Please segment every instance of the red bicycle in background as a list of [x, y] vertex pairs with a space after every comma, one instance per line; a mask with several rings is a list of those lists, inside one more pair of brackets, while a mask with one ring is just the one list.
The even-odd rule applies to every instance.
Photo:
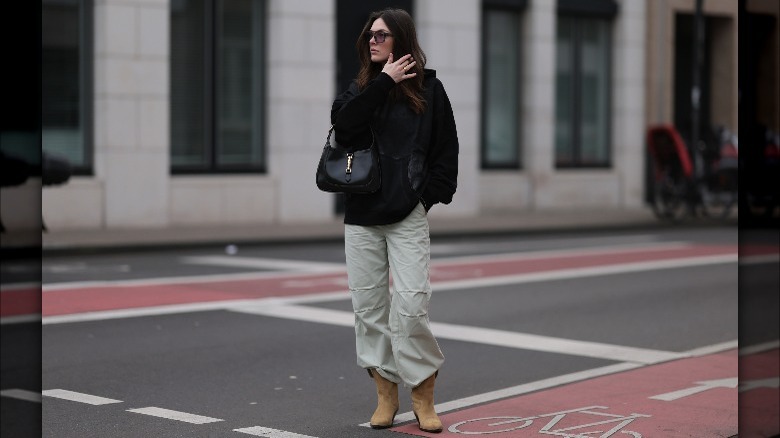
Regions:
[[650, 201], [654, 214], [660, 219], [676, 222], [687, 216], [692, 217], [701, 215], [718, 219], [727, 219], [738, 202], [738, 147], [736, 135], [724, 128], [716, 129], [714, 142], [700, 142], [696, 148], [690, 149], [674, 126], [668, 125], [659, 125], [648, 128], [647, 141], [652, 168], [652, 185], [650, 193]]

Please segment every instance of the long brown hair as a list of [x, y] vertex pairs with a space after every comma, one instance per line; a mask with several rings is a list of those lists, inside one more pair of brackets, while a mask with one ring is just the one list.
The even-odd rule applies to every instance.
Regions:
[[365, 36], [376, 19], [382, 18], [388, 27], [393, 39], [393, 59], [397, 60], [407, 54], [411, 54], [416, 63], [409, 73], [418, 73], [415, 77], [401, 81], [393, 89], [390, 95], [391, 99], [403, 98], [415, 113], [422, 113], [425, 109], [426, 103], [423, 97], [423, 84], [424, 74], [423, 69], [426, 63], [426, 57], [419, 44], [413, 19], [405, 10], [389, 8], [371, 13], [358, 39], [356, 46], [361, 66], [357, 78], [357, 84], [360, 90], [364, 89], [382, 70], [384, 64], [371, 62], [369, 41]]

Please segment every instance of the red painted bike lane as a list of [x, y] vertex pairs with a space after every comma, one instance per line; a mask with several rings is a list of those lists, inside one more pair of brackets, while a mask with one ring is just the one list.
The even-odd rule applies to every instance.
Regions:
[[780, 349], [775, 349], [768, 351], [739, 357], [739, 413], [740, 423], [739, 434], [740, 438], [756, 438], [777, 437], [780, 433]]
[[[498, 438], [548, 435], [579, 438], [620, 436], [673, 438], [678, 437], [731, 437], [738, 433], [737, 350], [726, 352], [674, 361], [592, 379], [440, 415], [445, 428], [439, 436], [483, 435]], [[396, 432], [421, 436], [434, 436], [420, 431], [414, 423], [391, 429]], [[458, 384], [440, 376], [441, 385]]]
[[[42, 313], [43, 317], [110, 310], [127, 309], [182, 304], [294, 296], [347, 290], [345, 272], [320, 274], [300, 273], [269, 275], [252, 279], [216, 280], [209, 279], [156, 282], [151, 280], [138, 285], [131, 282], [78, 287], [67, 286], [50, 288], [45, 287], [42, 296]], [[667, 246], [595, 251], [588, 250], [542, 255], [526, 254], [468, 259], [435, 262], [432, 266], [432, 283], [448, 282], [543, 273], [553, 274], [557, 272], [608, 267], [617, 267], [650, 262], [675, 262], [709, 257], [736, 256], [736, 245], [673, 245]], [[2, 302], [2, 308], [16, 307], [11, 299], [18, 298], [8, 295], [9, 299]]]

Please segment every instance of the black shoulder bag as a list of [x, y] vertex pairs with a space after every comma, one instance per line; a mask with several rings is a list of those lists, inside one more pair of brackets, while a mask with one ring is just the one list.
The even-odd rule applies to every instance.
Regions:
[[379, 153], [375, 142], [373, 130], [371, 130], [372, 138], [371, 143], [368, 147], [355, 150], [349, 152], [341, 145], [331, 138], [334, 129], [331, 125], [316, 172], [316, 182], [319, 189], [326, 192], [345, 193], [373, 193], [380, 188], [381, 178], [379, 158]]

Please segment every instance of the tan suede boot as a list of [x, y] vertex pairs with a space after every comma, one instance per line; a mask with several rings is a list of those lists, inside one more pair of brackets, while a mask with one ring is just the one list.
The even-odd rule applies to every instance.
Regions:
[[398, 391], [398, 386], [396, 383], [389, 381], [384, 378], [377, 372], [368, 369], [368, 373], [375, 380], [378, 400], [378, 405], [370, 421], [371, 428], [376, 429], [383, 429], [392, 427], [395, 416], [399, 408]]
[[443, 426], [434, 409], [434, 384], [438, 372], [432, 375], [416, 387], [412, 389], [411, 394], [413, 407], [413, 411], [418, 422], [419, 429], [426, 432], [433, 433], [438, 433], [442, 431]]

